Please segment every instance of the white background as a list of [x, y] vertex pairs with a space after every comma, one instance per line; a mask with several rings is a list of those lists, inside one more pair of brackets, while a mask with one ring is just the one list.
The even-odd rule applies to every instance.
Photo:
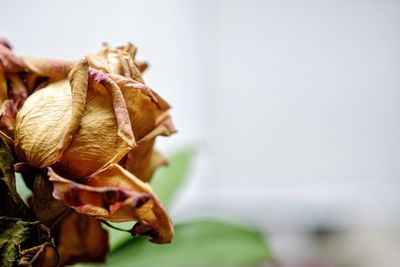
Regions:
[[399, 220], [400, 148], [400, 1], [205, 1], [23, 1], [7, 0], [0, 2], [0, 33], [12, 42], [18, 54], [75, 59], [98, 49], [104, 40], [116, 46], [131, 41], [139, 47], [138, 57], [149, 61], [151, 65], [145, 76], [147, 83], [173, 105], [172, 114], [179, 133], [171, 138], [159, 140], [160, 147], [170, 152], [186, 145], [196, 146], [198, 153], [196, 163], [186, 187], [172, 212], [177, 219], [200, 216], [220, 216], [256, 225], [267, 231], [302, 229], [322, 223], [343, 226], [360, 223], [396, 224]]

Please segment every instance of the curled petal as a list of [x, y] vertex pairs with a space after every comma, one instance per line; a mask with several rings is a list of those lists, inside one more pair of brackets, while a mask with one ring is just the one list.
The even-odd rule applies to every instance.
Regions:
[[112, 164], [106, 168], [99, 171], [84, 181], [84, 184], [71, 181], [58, 175], [49, 167], [49, 172], [50, 180], [54, 185], [54, 189], [53, 196], [57, 199], [63, 200], [68, 205], [79, 212], [94, 216], [101, 219], [117, 222], [136, 220], [142, 225], [146, 225], [148, 229], [152, 229], [152, 232], [147, 231], [143, 232], [137, 231], [134, 233], [139, 234], [151, 235], [151, 241], [155, 243], [168, 243], [172, 240], [173, 230], [172, 223], [164, 208], [156, 197], [155, 197], [148, 184], [141, 181], [130, 173], [117, 164]]
[[96, 70], [91, 70], [91, 78], [97, 83], [105, 87], [109, 94], [112, 98], [112, 102], [118, 127], [118, 135], [131, 147], [135, 147], [135, 139], [134, 135], [132, 131], [131, 121], [129, 120], [129, 116], [126, 103], [123, 95], [120, 89], [115, 82], [106, 75]]
[[121, 76], [112, 74], [108, 76], [116, 82], [121, 89], [125, 99], [129, 113], [130, 121], [134, 126], [133, 130], [136, 140], [140, 140], [154, 130], [165, 117], [164, 113], [171, 107], [166, 102], [148, 87], [142, 83]]
[[149, 65], [147, 62], [143, 61], [138, 61], [140, 62], [136, 62], [137, 67], [141, 73], [142, 73], [148, 69]]
[[136, 48], [132, 44], [128, 43], [128, 45], [116, 48], [112, 48], [107, 44], [103, 44], [103, 48], [96, 54], [90, 54], [87, 56], [89, 61], [90, 66], [99, 70], [105, 73], [121, 75], [138, 81], [144, 83], [144, 82], [141, 76], [141, 72], [136, 65], [133, 59], [136, 52]]
[[167, 111], [157, 119], [159, 119], [158, 124], [154, 129], [140, 140], [138, 142], [138, 146], [127, 154], [126, 160], [124, 166], [127, 170], [131, 172], [143, 181], [148, 182], [152, 176], [157, 168], [167, 163], [163, 156], [160, 153], [153, 149], [155, 138], [160, 135], [164, 136], [168, 136], [176, 132], [176, 130]]
[[[118, 75], [112, 74], [110, 76], [121, 88], [127, 103], [136, 103], [128, 106], [129, 115], [133, 125], [135, 126], [133, 130], [137, 140], [137, 147], [130, 151], [127, 156], [121, 164], [129, 171], [142, 180], [148, 182], [157, 167], [165, 163], [157, 158], [157, 154], [153, 153], [153, 147], [155, 139], [158, 135], [168, 136], [176, 132], [168, 112], [169, 106], [161, 97], [145, 85], [139, 82]], [[154, 155], [154, 161], [152, 159]]]

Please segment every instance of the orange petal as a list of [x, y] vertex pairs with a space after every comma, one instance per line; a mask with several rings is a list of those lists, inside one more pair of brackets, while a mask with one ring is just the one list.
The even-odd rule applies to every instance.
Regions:
[[[117, 222], [136, 220], [142, 227], [136, 229], [135, 233], [145, 235], [150, 234], [152, 243], [170, 243], [173, 233], [173, 227], [167, 212], [153, 193], [149, 185], [143, 182], [117, 164], [111, 164], [110, 166], [94, 174], [83, 182], [84, 184], [74, 182], [61, 177], [49, 167], [49, 176], [54, 185], [53, 197], [62, 200], [68, 205], [79, 212], [94, 216], [101, 219]], [[146, 231], [144, 231], [143, 225], [146, 225]]]
[[160, 117], [164, 117], [164, 113], [169, 109], [169, 105], [160, 97], [156, 94], [148, 87], [142, 83], [136, 81], [119, 75], [110, 74], [109, 77], [116, 82], [121, 89], [125, 99], [133, 129], [136, 140], [140, 140], [156, 128], [160, 122]]

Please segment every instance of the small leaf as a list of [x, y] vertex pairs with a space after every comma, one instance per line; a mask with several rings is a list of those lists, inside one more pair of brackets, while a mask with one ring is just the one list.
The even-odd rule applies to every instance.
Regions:
[[179, 152], [173, 154], [168, 157], [169, 164], [167, 167], [161, 168], [157, 171], [155, 175], [152, 179], [150, 183], [153, 190], [164, 205], [167, 206], [169, 205], [175, 194], [180, 188], [191, 167], [191, 161], [193, 157], [194, 153], [194, 149], [186, 149]]
[[213, 221], [196, 221], [198, 222], [187, 223], [175, 226], [175, 237], [172, 244], [160, 246], [148, 243], [144, 238], [131, 240], [111, 253], [105, 266], [112, 267], [126, 267], [130, 266], [151, 267], [155, 266], [172, 267], [203, 266], [249, 266], [262, 263], [272, 259], [271, 253], [265, 243], [261, 234], [255, 231], [244, 228], [234, 225]]
[[16, 217], [24, 219], [28, 219], [31, 218], [29, 210], [19, 195], [16, 189], [16, 184], [13, 163], [13, 159], [12, 154], [7, 144], [0, 137], [0, 169], [2, 174], [0, 180], [0, 216], [7, 216]]

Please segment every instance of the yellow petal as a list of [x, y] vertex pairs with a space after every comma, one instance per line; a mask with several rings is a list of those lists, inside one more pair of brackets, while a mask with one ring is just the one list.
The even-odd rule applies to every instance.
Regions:
[[29, 97], [22, 108], [18, 113], [15, 132], [15, 145], [17, 154], [21, 160], [26, 161], [33, 166], [43, 168], [41, 167], [49, 166], [59, 160], [62, 153], [69, 144], [78, 128], [85, 109], [88, 83], [88, 66], [85, 58], [74, 66], [69, 75], [70, 81], [64, 80], [54, 83], [43, 89], [38, 91]]
[[113, 164], [96, 173], [81, 183], [77, 183], [59, 176], [50, 167], [49, 170], [50, 181], [54, 182], [54, 189], [53, 196], [57, 199], [63, 200], [68, 205], [77, 211], [103, 219], [118, 222], [137, 220], [141, 226], [136, 228], [135, 234], [148, 234], [151, 232], [151, 241], [157, 243], [170, 243], [173, 233], [173, 227], [167, 212], [153, 193], [147, 183], [144, 183], [117, 164]]

